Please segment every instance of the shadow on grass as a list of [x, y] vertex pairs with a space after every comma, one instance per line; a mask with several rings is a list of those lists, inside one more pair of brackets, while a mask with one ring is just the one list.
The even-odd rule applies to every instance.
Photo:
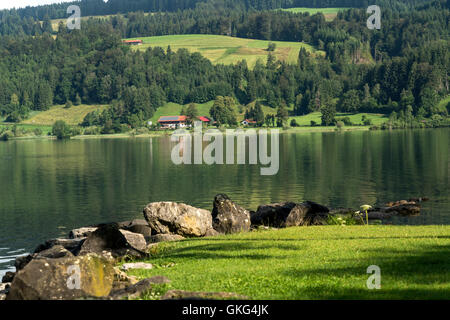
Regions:
[[[294, 281], [307, 278], [347, 278], [363, 276], [364, 280], [359, 288], [344, 288], [316, 285], [302, 292], [308, 297], [320, 299], [444, 299], [450, 299], [450, 245], [442, 245], [438, 246], [423, 246], [415, 250], [383, 250], [367, 249], [362, 251], [373, 253], [370, 257], [357, 260], [344, 259], [332, 263], [340, 263], [351, 262], [353, 266], [302, 270], [291, 268], [284, 271], [283, 275]], [[378, 265], [381, 270], [381, 290], [367, 290], [365, 281], [371, 275], [366, 273], [367, 267], [371, 265]], [[388, 284], [383, 289], [383, 281]], [[447, 288], [438, 287], [446, 284]], [[424, 286], [428, 288], [419, 288]]]

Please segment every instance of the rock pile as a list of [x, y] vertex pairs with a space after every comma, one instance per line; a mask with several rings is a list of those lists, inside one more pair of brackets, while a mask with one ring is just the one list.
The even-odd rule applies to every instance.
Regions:
[[[138, 269], [152, 269], [152, 263], [135, 263], [123, 265], [121, 269], [115, 266], [117, 262], [129, 259], [142, 259], [149, 256], [148, 252], [163, 241], [177, 241], [193, 237], [205, 237], [244, 232], [248, 232], [260, 226], [280, 228], [326, 224], [329, 216], [347, 214], [352, 218], [355, 212], [351, 209], [330, 210], [326, 207], [310, 201], [300, 203], [288, 202], [260, 205], [254, 213], [235, 203], [226, 194], [219, 194], [214, 198], [212, 212], [181, 203], [167, 202], [156, 202], [146, 205], [143, 214], [145, 219], [138, 219], [124, 222], [103, 224], [71, 230], [67, 239], [51, 239], [37, 246], [33, 253], [25, 256], [18, 257], [15, 262], [16, 272], [8, 272], [3, 278], [0, 287], [0, 300], [83, 299], [112, 299], [135, 298], [147, 291], [156, 283], [168, 283], [168, 279], [159, 276], [139, 281], [134, 277], [127, 276], [122, 270]], [[427, 198], [419, 198], [388, 203], [380, 208], [373, 208], [368, 211], [368, 219], [384, 219], [397, 215], [402, 216], [419, 215], [421, 202]], [[163, 299], [210, 298], [217, 295], [206, 293], [188, 293], [174, 290], [168, 293]], [[222, 292], [219, 296], [226, 297]]]

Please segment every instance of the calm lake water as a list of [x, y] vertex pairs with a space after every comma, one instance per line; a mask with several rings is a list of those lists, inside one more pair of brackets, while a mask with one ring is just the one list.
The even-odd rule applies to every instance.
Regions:
[[280, 134], [280, 169], [276, 176], [260, 176], [260, 165], [173, 165], [170, 155], [173, 145], [169, 137], [146, 138], [73, 140], [69, 141], [37, 140], [0, 142], [0, 276], [12, 266], [15, 257], [31, 251], [40, 243], [50, 238], [64, 236], [73, 228], [99, 223], [142, 218], [142, 210], [147, 203], [155, 201], [178, 201], [211, 210], [214, 196], [218, 193], [227, 193], [233, 200], [253, 211], [260, 204], [288, 200], [295, 201], [312, 200], [328, 206], [357, 208], [363, 204], [381, 204], [389, 201], [424, 196], [432, 199], [424, 204], [421, 217], [397, 219], [392, 223], [411, 224], [450, 224], [449, 174], [450, 170], [450, 129], [365, 132]]

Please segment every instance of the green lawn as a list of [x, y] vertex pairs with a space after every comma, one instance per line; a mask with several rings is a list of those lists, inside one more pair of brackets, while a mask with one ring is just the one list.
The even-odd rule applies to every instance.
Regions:
[[334, 19], [339, 11], [347, 10], [350, 8], [308, 8], [299, 7], [295, 8], [291, 8], [283, 9], [280, 10], [296, 13], [304, 13], [308, 12], [311, 16], [312, 15], [319, 13], [325, 14], [324, 15], [327, 21], [330, 21]]
[[53, 107], [46, 111], [40, 112], [33, 112], [27, 120], [23, 121], [23, 124], [30, 124], [53, 125], [54, 122], [58, 120], [62, 120], [71, 125], [77, 125], [81, 123], [86, 115], [91, 112], [97, 110], [103, 111], [109, 106], [103, 105], [85, 105], [73, 106], [67, 109], [62, 105], [53, 106]]
[[[166, 48], [170, 45], [173, 51], [181, 48], [185, 48], [192, 52], [198, 52], [216, 64], [234, 64], [245, 59], [250, 67], [253, 67], [259, 58], [265, 63], [269, 52], [266, 50], [270, 41], [248, 39], [218, 35], [206, 35], [194, 34], [192, 35], [176, 35], [133, 38], [143, 40], [144, 44], [140, 46], [132, 46], [137, 50], [145, 50], [149, 47], [161, 47]], [[317, 51], [311, 46], [305, 43], [297, 42], [271, 41], [276, 44], [276, 49], [274, 53], [277, 59], [293, 63], [297, 61], [300, 48], [304, 47], [311, 52], [319, 54], [325, 54], [321, 51]]]
[[[160, 244], [157, 250], [149, 260], [156, 267], [151, 270], [135, 270], [129, 273], [142, 278], [160, 275], [168, 277], [172, 282], [157, 290], [163, 292], [169, 289], [177, 289], [197, 291], [218, 291], [233, 292], [245, 295], [253, 299], [448, 299], [450, 295], [450, 226], [319, 226], [317, 227], [298, 227], [267, 231], [259, 231], [234, 235], [186, 240], [180, 242]], [[381, 267], [381, 290], [367, 290], [366, 283], [368, 278], [367, 269], [371, 264]], [[172, 268], [161, 267], [169, 263], [176, 263]]]
[[38, 128], [42, 130], [42, 135], [48, 135], [49, 132], [52, 132], [52, 126], [36, 124], [22, 124], [4, 123], [0, 123], [0, 128], [9, 128], [10, 130], [12, 129], [14, 125], [18, 128], [22, 128], [30, 132]]
[[[363, 114], [364, 115], [372, 121], [373, 125], [379, 125], [383, 123], [388, 120], [388, 116], [381, 114], [359, 113], [356, 114], [342, 113], [336, 113], [336, 119], [341, 119], [345, 117], [349, 117], [352, 123], [356, 125], [363, 125], [362, 119]], [[319, 126], [321, 123], [321, 112], [315, 112], [307, 115], [290, 117], [288, 123], [289, 124], [292, 119], [295, 119], [297, 123], [301, 126], [311, 126], [311, 121], [315, 121]]]

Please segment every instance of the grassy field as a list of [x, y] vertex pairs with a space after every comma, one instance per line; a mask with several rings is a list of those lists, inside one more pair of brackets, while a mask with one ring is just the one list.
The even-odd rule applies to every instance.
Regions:
[[[381, 114], [359, 113], [355, 114], [341, 113], [336, 113], [336, 119], [341, 119], [345, 117], [349, 117], [352, 123], [356, 125], [361, 125], [363, 124], [362, 120], [362, 116], [365, 115], [367, 119], [371, 120], [373, 125], [380, 125], [388, 120], [388, 116]], [[288, 121], [290, 125], [290, 120], [295, 119], [297, 123], [301, 126], [311, 126], [311, 121], [315, 121], [319, 126], [321, 123], [321, 112], [315, 112], [307, 115], [301, 116], [290, 117]]]
[[[191, 52], [198, 52], [216, 64], [233, 64], [245, 59], [250, 67], [254, 66], [257, 60], [260, 59], [265, 63], [269, 52], [266, 50], [270, 41], [257, 40], [215, 35], [172, 35], [168, 36], [163, 36], [136, 38], [132, 39], [142, 39], [144, 44], [140, 46], [132, 47], [137, 50], [145, 50], [149, 47], [161, 47], [166, 48], [170, 45], [173, 51], [184, 47]], [[320, 51], [316, 51], [312, 46], [299, 42], [291, 42], [273, 41], [276, 45], [275, 55], [279, 60], [294, 63], [297, 61], [300, 48], [304, 47], [309, 51], [319, 54], [324, 54]]]
[[[178, 289], [194, 291], [218, 291], [233, 292], [248, 296], [252, 299], [449, 299], [450, 292], [450, 226], [319, 226], [317, 227], [298, 227], [266, 231], [261, 231], [209, 238], [201, 238], [160, 244], [149, 261], [156, 267], [151, 270], [135, 270], [129, 273], [142, 278], [163, 274], [173, 282], [158, 289], [162, 293], [169, 289]], [[381, 290], [367, 290], [366, 283], [368, 278], [367, 269], [371, 264], [381, 267]], [[174, 267], [162, 268], [169, 263], [175, 263]]]
[[296, 13], [304, 13], [308, 12], [311, 16], [312, 15], [319, 13], [325, 14], [324, 15], [327, 21], [330, 21], [336, 18], [338, 12], [340, 11], [350, 9], [348, 8], [290, 8], [286, 9], [282, 9], [280, 10]]
[[62, 120], [71, 125], [77, 125], [82, 122], [85, 116], [89, 113], [96, 110], [102, 111], [108, 107], [104, 105], [85, 105], [73, 106], [67, 110], [63, 105], [57, 105], [46, 111], [40, 112], [36, 112], [30, 116], [30, 118], [24, 121], [23, 120], [23, 124], [28, 124], [53, 125], [54, 122], [58, 120]]
[[15, 125], [17, 128], [21, 128], [27, 131], [35, 131], [33, 130], [38, 129], [42, 130], [42, 135], [48, 135], [48, 133], [52, 131], [52, 126], [48, 125], [30, 124], [22, 124], [4, 123], [0, 123], [0, 128], [8, 128], [11, 130]]

